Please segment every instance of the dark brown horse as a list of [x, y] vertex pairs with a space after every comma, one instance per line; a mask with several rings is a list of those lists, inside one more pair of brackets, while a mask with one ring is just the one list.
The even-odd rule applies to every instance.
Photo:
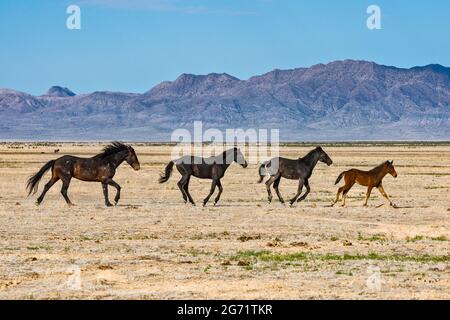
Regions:
[[223, 190], [223, 188], [220, 180], [224, 175], [229, 166], [234, 162], [238, 163], [244, 168], [246, 168], [248, 164], [240, 150], [241, 149], [235, 148], [226, 151], [216, 157], [203, 158], [191, 156], [185, 156], [177, 160], [172, 161], [166, 166], [164, 174], [161, 175], [159, 179], [159, 183], [164, 183], [168, 181], [172, 173], [174, 164], [182, 176], [178, 183], [178, 186], [182, 194], [185, 203], [189, 202], [194, 205], [196, 205], [189, 192], [189, 185], [190, 177], [193, 176], [202, 179], [212, 179], [212, 183], [209, 195], [203, 200], [203, 206], [205, 206], [214, 192], [216, 187], [218, 187], [219, 191], [214, 201], [215, 206], [219, 200]]
[[[304, 200], [310, 192], [309, 179], [318, 161], [325, 163], [329, 166], [333, 163], [331, 159], [320, 146], [308, 153], [305, 157], [297, 159], [288, 159], [279, 157], [263, 163], [259, 169], [260, 180], [257, 182], [260, 183], [264, 180], [264, 175], [270, 175], [270, 179], [266, 182], [266, 186], [269, 204], [272, 200], [272, 196], [270, 188], [272, 184], [281, 203], [285, 203], [281, 195], [279, 189], [279, 184], [282, 177], [288, 179], [299, 180], [298, 190], [296, 195], [290, 201], [291, 207], [296, 201], [299, 202]], [[303, 186], [306, 186], [306, 191], [304, 195], [299, 198], [303, 188]]]
[[339, 201], [340, 194], [343, 193], [343, 202], [342, 206], [344, 207], [347, 194], [356, 182], [360, 185], [368, 187], [365, 200], [364, 206], [366, 206], [372, 190], [374, 187], [378, 189], [381, 194], [389, 201], [392, 207], [396, 207], [390, 199], [384, 190], [382, 183], [383, 178], [388, 174], [390, 174], [395, 178], [398, 176], [393, 165], [393, 161], [387, 161], [369, 171], [353, 169], [343, 172], [339, 175], [335, 183], [336, 186], [344, 176], [345, 185], [339, 188], [336, 197], [336, 199], [333, 205]]
[[120, 199], [120, 193], [121, 187], [113, 179], [117, 168], [121, 163], [125, 161], [136, 170], [140, 170], [140, 165], [136, 153], [132, 147], [118, 142], [114, 142], [104, 148], [102, 153], [90, 158], [83, 158], [67, 155], [50, 161], [41, 168], [34, 176], [30, 177], [27, 184], [28, 195], [37, 193], [39, 181], [48, 170], [52, 169], [52, 176], [49, 182], [46, 184], [42, 193], [37, 200], [36, 204], [39, 205], [43, 200], [48, 191], [58, 180], [62, 180], [62, 186], [61, 193], [69, 206], [73, 205], [68, 196], [67, 191], [72, 177], [84, 181], [102, 182], [102, 184], [105, 201], [105, 206], [112, 206], [108, 198], [108, 184], [117, 189], [117, 193], [114, 200], [116, 205]]

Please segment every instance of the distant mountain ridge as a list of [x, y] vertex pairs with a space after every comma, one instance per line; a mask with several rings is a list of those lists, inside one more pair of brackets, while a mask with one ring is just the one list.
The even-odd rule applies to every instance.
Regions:
[[450, 68], [435, 64], [407, 69], [379, 65], [373, 62], [347, 60], [288, 70], [275, 70], [243, 81], [226, 73], [202, 75], [183, 74], [173, 81], [162, 82], [143, 94], [114, 92], [96, 92], [89, 94], [76, 94], [66, 88], [55, 86], [42, 96], [35, 96], [9, 89], [0, 89], [0, 139], [47, 140], [163, 140], [168, 141], [173, 130], [179, 128], [192, 128], [193, 121], [203, 121], [204, 128], [253, 128], [280, 129], [281, 139], [301, 141], [326, 140], [450, 140]]

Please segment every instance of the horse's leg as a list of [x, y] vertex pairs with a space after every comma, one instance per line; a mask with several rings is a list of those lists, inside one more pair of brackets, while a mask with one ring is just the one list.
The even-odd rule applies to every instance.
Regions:
[[44, 189], [40, 196], [38, 198], [36, 202], [36, 205], [40, 205], [42, 202], [46, 194], [49, 190], [59, 179], [60, 178], [55, 175], [52, 175], [52, 177], [49, 182], [45, 185]]
[[113, 206], [109, 200], [108, 195], [108, 184], [106, 183], [102, 183], [103, 192], [105, 201], [105, 205], [108, 207], [109, 207]]
[[61, 179], [63, 183], [61, 190], [61, 194], [62, 194], [66, 202], [69, 206], [73, 206], [74, 205], [70, 200], [67, 193], [70, 184], [71, 178], [71, 176], [63, 176], [65, 177], [61, 177]]
[[390, 205], [390, 206], [395, 207], [395, 205], [390, 199], [384, 189], [382, 185], [380, 184], [378, 187], [379, 192], [389, 201]]
[[275, 190], [280, 202], [284, 204], [285, 202], [281, 195], [280, 191], [279, 190], [279, 186], [281, 179], [281, 174], [278, 179], [274, 181], [273, 187]]
[[186, 179], [186, 175], [183, 175], [181, 179], [178, 181], [177, 185], [179, 188], [182, 194], [183, 199], [186, 204], [188, 198], [186, 192], [184, 188], [185, 183]]
[[344, 187], [343, 194], [343, 202], [342, 207], [345, 207], [346, 203], [345, 205], [347, 195], [350, 189], [353, 187], [354, 183], [355, 182], [348, 184], [347, 183]]
[[290, 200], [290, 205], [292, 206], [300, 195], [302, 191], [304, 183], [303, 179], [299, 179], [299, 183], [297, 192], [295, 196]]
[[273, 197], [272, 196], [271, 189], [270, 191], [270, 186], [274, 183], [278, 176], [272, 176], [265, 182], [268, 195], [268, 202], [271, 203]]
[[115, 197], [114, 200], [115, 204], [117, 205], [120, 199], [121, 191], [121, 186], [113, 180], [111, 179], [109, 179], [106, 183], [111, 186], [115, 188], [116, 188], [117, 192]]
[[194, 203], [193, 199], [190, 194], [189, 189], [190, 177], [192, 176], [188, 175], [188, 177], [184, 186], [184, 189], [188, 199], [191, 204], [195, 205], [195, 201]]
[[221, 182], [219, 179], [217, 182], [217, 185], [219, 189], [218, 195], [216, 197], [214, 201], [214, 206], [216, 205], [220, 198], [223, 191], [223, 186], [222, 188]]
[[217, 181], [218, 179], [213, 178], [210, 191], [208, 195], [203, 201], [203, 206], [206, 206], [207, 203], [214, 192], [217, 184]]
[[310, 192], [310, 188], [309, 181], [307, 180], [305, 180], [306, 191], [304, 195], [297, 200], [297, 202], [301, 202], [302, 201], [307, 197]]
[[363, 206], [367, 206], [368, 200], [370, 197], [371, 192], [373, 187], [372, 186], [368, 186], [368, 188], [366, 194], [365, 202]]
[[345, 188], [345, 186], [341, 187], [338, 190], [337, 195], [336, 193], [336, 198], [333, 204], [331, 205], [334, 206], [339, 200], [339, 198], [341, 194]]

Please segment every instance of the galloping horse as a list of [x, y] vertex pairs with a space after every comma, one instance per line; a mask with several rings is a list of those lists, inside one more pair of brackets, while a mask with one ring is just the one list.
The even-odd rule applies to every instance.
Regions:
[[219, 192], [214, 201], [214, 207], [219, 200], [223, 190], [223, 188], [220, 180], [224, 175], [229, 166], [234, 162], [236, 162], [244, 168], [246, 168], [248, 164], [240, 150], [241, 149], [235, 148], [226, 151], [216, 157], [203, 158], [191, 156], [185, 156], [177, 160], [172, 161], [165, 167], [165, 173], [160, 175], [159, 183], [164, 183], [168, 181], [172, 173], [174, 164], [182, 176], [182, 177], [177, 184], [182, 194], [185, 203], [189, 202], [194, 205], [196, 205], [189, 192], [189, 185], [190, 177], [193, 176], [202, 179], [212, 179], [212, 183], [209, 195], [203, 200], [203, 206], [205, 206], [214, 192], [217, 185]]
[[337, 193], [335, 203], [334, 201], [333, 206], [339, 201], [339, 197], [342, 192], [343, 194], [343, 202], [342, 206], [344, 207], [347, 194], [354, 184], [357, 183], [360, 185], [368, 187], [365, 200], [364, 206], [366, 206], [372, 190], [375, 186], [380, 192], [390, 203], [391, 207], [396, 207], [393, 203], [389, 198], [384, 189], [382, 185], [382, 181], [386, 174], [391, 174], [395, 178], [398, 176], [393, 165], [393, 161], [387, 161], [369, 171], [353, 169], [343, 172], [339, 175], [335, 183], [336, 186], [344, 176], [345, 185], [339, 188]]
[[108, 184], [114, 187], [118, 190], [114, 200], [116, 205], [120, 199], [120, 193], [121, 187], [112, 179], [116, 172], [117, 167], [125, 160], [134, 170], [140, 170], [140, 165], [136, 153], [132, 147], [118, 142], [114, 142], [104, 148], [102, 153], [90, 158], [82, 158], [66, 155], [55, 160], [51, 160], [40, 169], [36, 174], [29, 178], [27, 185], [28, 195], [37, 193], [39, 181], [48, 170], [52, 169], [52, 176], [49, 182], [46, 184], [42, 193], [37, 200], [36, 204], [40, 205], [48, 191], [60, 178], [62, 181], [62, 186], [61, 193], [69, 206], [73, 205], [68, 196], [67, 191], [72, 177], [84, 181], [102, 182], [102, 184], [106, 207], [112, 206], [108, 198]]
[[[278, 189], [280, 181], [282, 177], [288, 179], [299, 180], [298, 190], [296, 195], [290, 201], [291, 207], [296, 201], [299, 202], [304, 200], [310, 192], [309, 179], [311, 176], [314, 168], [319, 160], [329, 166], [332, 164], [332, 160], [323, 150], [320, 146], [308, 153], [305, 157], [297, 159], [275, 158], [261, 164], [259, 171], [260, 179], [257, 183], [261, 183], [264, 179], [264, 175], [270, 175], [270, 179], [266, 183], [266, 187], [268, 194], [268, 198], [269, 204], [272, 200], [272, 196], [270, 188], [272, 184], [281, 203], [285, 203]], [[306, 187], [306, 192], [302, 197], [298, 198], [302, 191], [304, 184]]]

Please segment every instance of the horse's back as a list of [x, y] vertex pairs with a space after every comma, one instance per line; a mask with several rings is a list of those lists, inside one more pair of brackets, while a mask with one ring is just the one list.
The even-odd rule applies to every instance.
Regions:
[[298, 160], [296, 159], [291, 159], [280, 157], [275, 157], [266, 162], [268, 166], [273, 166], [277, 164], [281, 164], [292, 165], [296, 164]]
[[74, 162], [76, 159], [76, 157], [68, 155], [65, 155], [55, 160], [55, 165], [65, 165], [65, 164]]
[[265, 165], [266, 169], [271, 176], [275, 176], [275, 175], [279, 174], [283, 177], [289, 179], [297, 179], [298, 160], [294, 159], [290, 159], [281, 157], [275, 157], [266, 162]]
[[177, 166], [182, 165], [190, 165], [195, 163], [196, 164], [202, 164], [203, 162], [203, 158], [198, 157], [194, 156], [186, 155], [188, 156], [184, 156], [174, 161]]
[[95, 157], [91, 158], [87, 158], [68, 155], [65, 155], [55, 160], [54, 170], [56, 171], [56, 174], [70, 175], [78, 179], [85, 181], [91, 181], [97, 177], [92, 177], [97, 174], [99, 166], [97, 162]]
[[351, 169], [345, 172], [345, 177], [346, 181], [352, 181], [356, 182], [361, 185], [366, 186], [372, 181], [371, 172], [357, 169]]
[[361, 176], [365, 177], [369, 176], [369, 171], [360, 170], [358, 169], [352, 169], [345, 171], [345, 175], [351, 177], [356, 177], [354, 178]]
[[78, 157], [70, 155], [65, 155], [55, 160], [55, 164], [60, 165], [64, 165], [73, 164], [83, 162], [92, 162], [93, 160], [93, 158], [88, 158]]

